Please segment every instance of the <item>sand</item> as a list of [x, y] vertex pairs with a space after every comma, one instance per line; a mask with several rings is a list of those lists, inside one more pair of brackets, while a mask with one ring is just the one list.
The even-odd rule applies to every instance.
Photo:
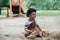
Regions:
[[[28, 39], [24, 37], [24, 24], [27, 18], [28, 17], [18, 17], [14, 18], [8, 18], [4, 19], [6, 18], [2, 19], [1, 17], [0, 24], [0, 40], [28, 40]], [[34, 39], [37, 40], [60, 40], [60, 16], [39, 16], [41, 17], [37, 17], [37, 18], [39, 22], [39, 27], [40, 25], [41, 29], [47, 32], [47, 35], [45, 37], [39, 38]]]

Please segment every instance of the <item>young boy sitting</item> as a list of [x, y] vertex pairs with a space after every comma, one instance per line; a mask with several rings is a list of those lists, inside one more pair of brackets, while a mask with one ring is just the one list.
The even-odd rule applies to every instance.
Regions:
[[25, 37], [31, 37], [32, 35], [36, 36], [40, 36], [40, 33], [38, 32], [42, 31], [39, 26], [37, 20], [35, 19], [36, 17], [36, 10], [32, 8], [29, 8], [27, 11], [27, 17], [28, 17], [30, 18], [26, 21], [25, 25], [25, 29], [26, 33], [25, 31]]

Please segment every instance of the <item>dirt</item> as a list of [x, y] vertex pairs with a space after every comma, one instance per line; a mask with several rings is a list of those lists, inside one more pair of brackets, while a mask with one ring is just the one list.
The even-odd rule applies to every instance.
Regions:
[[[4, 19], [0, 18], [3, 20], [0, 20], [0, 40], [28, 40], [28, 39], [24, 37], [24, 25], [25, 21], [29, 18], [25, 17], [18, 17], [14, 18], [6, 18], [8, 19], [2, 18]], [[47, 35], [45, 37], [39, 38], [34, 39], [37, 40], [60, 40], [60, 16], [39, 16], [41, 17], [37, 17], [38, 23], [39, 21], [39, 26], [40, 26], [42, 30], [47, 32]]]

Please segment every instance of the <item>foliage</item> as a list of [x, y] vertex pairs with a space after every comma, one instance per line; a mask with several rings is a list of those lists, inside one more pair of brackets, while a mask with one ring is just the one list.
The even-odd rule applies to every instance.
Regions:
[[38, 10], [60, 10], [60, 0], [25, 0], [27, 3], [27, 8], [28, 8], [32, 7], [37, 9]]
[[9, 1], [10, 0], [0, 0], [0, 5], [8, 5]]

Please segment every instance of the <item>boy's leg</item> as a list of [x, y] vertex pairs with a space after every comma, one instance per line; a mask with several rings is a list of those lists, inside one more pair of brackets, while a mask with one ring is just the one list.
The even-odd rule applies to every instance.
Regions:
[[29, 36], [29, 37], [32, 36], [36, 36], [38, 32], [35, 28], [33, 32], [32, 30], [32, 32]]
[[41, 37], [41, 31], [36, 27], [37, 34], [36, 37]]
[[[38, 32], [40, 32], [38, 28], [37, 27], [33, 29], [34, 31], [28, 36], [30, 37], [31, 36], [35, 36], [39, 34], [40, 36], [40, 33]], [[32, 30], [31, 29], [31, 31], [32, 31]]]
[[29, 36], [31, 34], [29, 32], [25, 32], [25, 37]]

